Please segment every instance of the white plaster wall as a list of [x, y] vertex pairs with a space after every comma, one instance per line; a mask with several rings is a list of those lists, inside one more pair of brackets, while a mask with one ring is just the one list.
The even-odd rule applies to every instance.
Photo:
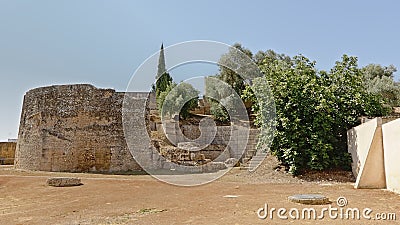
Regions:
[[382, 125], [383, 139], [385, 166], [386, 177], [386, 181], [387, 189], [396, 193], [400, 193], [400, 118], [391, 122]]
[[361, 166], [364, 166], [374, 135], [376, 129], [378, 125], [378, 117], [367, 122], [355, 127], [348, 131], [348, 150], [350, 154], [351, 152], [352, 158], [352, 168], [354, 176], [357, 177], [360, 170]]

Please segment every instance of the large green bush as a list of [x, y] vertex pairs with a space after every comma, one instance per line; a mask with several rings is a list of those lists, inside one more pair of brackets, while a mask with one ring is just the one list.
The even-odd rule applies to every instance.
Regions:
[[[347, 130], [357, 124], [357, 118], [362, 115], [373, 116], [383, 116], [386, 112], [379, 97], [366, 91], [362, 81], [363, 77], [362, 71], [357, 66], [357, 58], [344, 55], [341, 61], [336, 62], [335, 66], [328, 72], [318, 71], [315, 67], [315, 63], [301, 55], [289, 60], [267, 58], [259, 61], [260, 68], [269, 82], [273, 94], [276, 107], [276, 131], [271, 150], [281, 161], [289, 167], [290, 172], [296, 174], [309, 169], [321, 170], [331, 168], [350, 168], [350, 157], [347, 152], [346, 137]], [[257, 114], [259, 125], [270, 121], [263, 120], [260, 108], [264, 103], [254, 99], [254, 92], [245, 89], [243, 98], [255, 100], [254, 110]], [[252, 90], [262, 90], [262, 82], [253, 82]], [[261, 134], [261, 141], [268, 142], [271, 138], [270, 136]]]

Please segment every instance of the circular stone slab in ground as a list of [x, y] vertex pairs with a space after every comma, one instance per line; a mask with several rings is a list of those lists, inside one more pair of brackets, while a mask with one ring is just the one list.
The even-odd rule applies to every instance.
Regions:
[[319, 205], [326, 204], [330, 203], [329, 199], [326, 197], [322, 195], [318, 194], [298, 194], [300, 195], [295, 195], [288, 197], [288, 200], [292, 202], [303, 204], [312, 205]]
[[61, 177], [51, 177], [53, 178], [48, 178], [47, 183], [48, 186], [60, 187], [64, 187], [77, 186], [82, 185], [81, 180], [80, 178]]

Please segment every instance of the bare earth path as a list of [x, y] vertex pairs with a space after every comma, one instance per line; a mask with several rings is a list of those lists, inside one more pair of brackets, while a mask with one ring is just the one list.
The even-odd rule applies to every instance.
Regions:
[[[338, 207], [335, 200], [342, 195], [348, 199], [348, 205], [344, 209], [351, 207], [361, 209], [370, 208], [374, 211], [369, 215], [373, 217], [378, 213], [396, 213], [396, 219], [400, 221], [400, 196], [396, 194], [382, 190], [357, 190], [353, 189], [352, 183], [326, 183], [304, 182], [289, 179], [274, 183], [250, 182], [248, 178], [239, 179], [244, 173], [236, 170], [223, 178], [209, 184], [195, 187], [179, 187], [163, 183], [145, 175], [129, 175], [68, 174], [37, 172], [21, 172], [2, 167], [0, 171], [0, 224], [397, 224], [399, 221], [358, 220], [330, 219], [327, 213], [324, 219], [318, 220], [296, 220], [292, 219], [284, 220], [279, 219], [275, 211], [273, 219], [268, 218], [264, 220], [259, 219], [256, 211], [267, 203], [269, 208], [296, 208], [300, 210], [308, 206], [292, 203], [287, 200], [288, 196], [301, 193], [319, 193], [328, 197], [333, 202], [330, 207]], [[46, 179], [51, 176], [61, 176], [82, 177], [83, 186], [59, 188], [46, 186]], [[330, 205], [313, 206], [317, 211]]]

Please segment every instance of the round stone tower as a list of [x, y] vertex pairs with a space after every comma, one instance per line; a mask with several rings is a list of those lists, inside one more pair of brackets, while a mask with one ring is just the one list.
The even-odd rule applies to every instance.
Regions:
[[120, 172], [136, 170], [141, 170], [129, 151], [125, 140], [122, 123], [122, 107], [124, 95], [111, 89], [98, 89], [91, 85], [61, 85], [32, 89], [25, 94], [21, 118], [15, 160], [15, 167], [19, 169], [72, 172]]

